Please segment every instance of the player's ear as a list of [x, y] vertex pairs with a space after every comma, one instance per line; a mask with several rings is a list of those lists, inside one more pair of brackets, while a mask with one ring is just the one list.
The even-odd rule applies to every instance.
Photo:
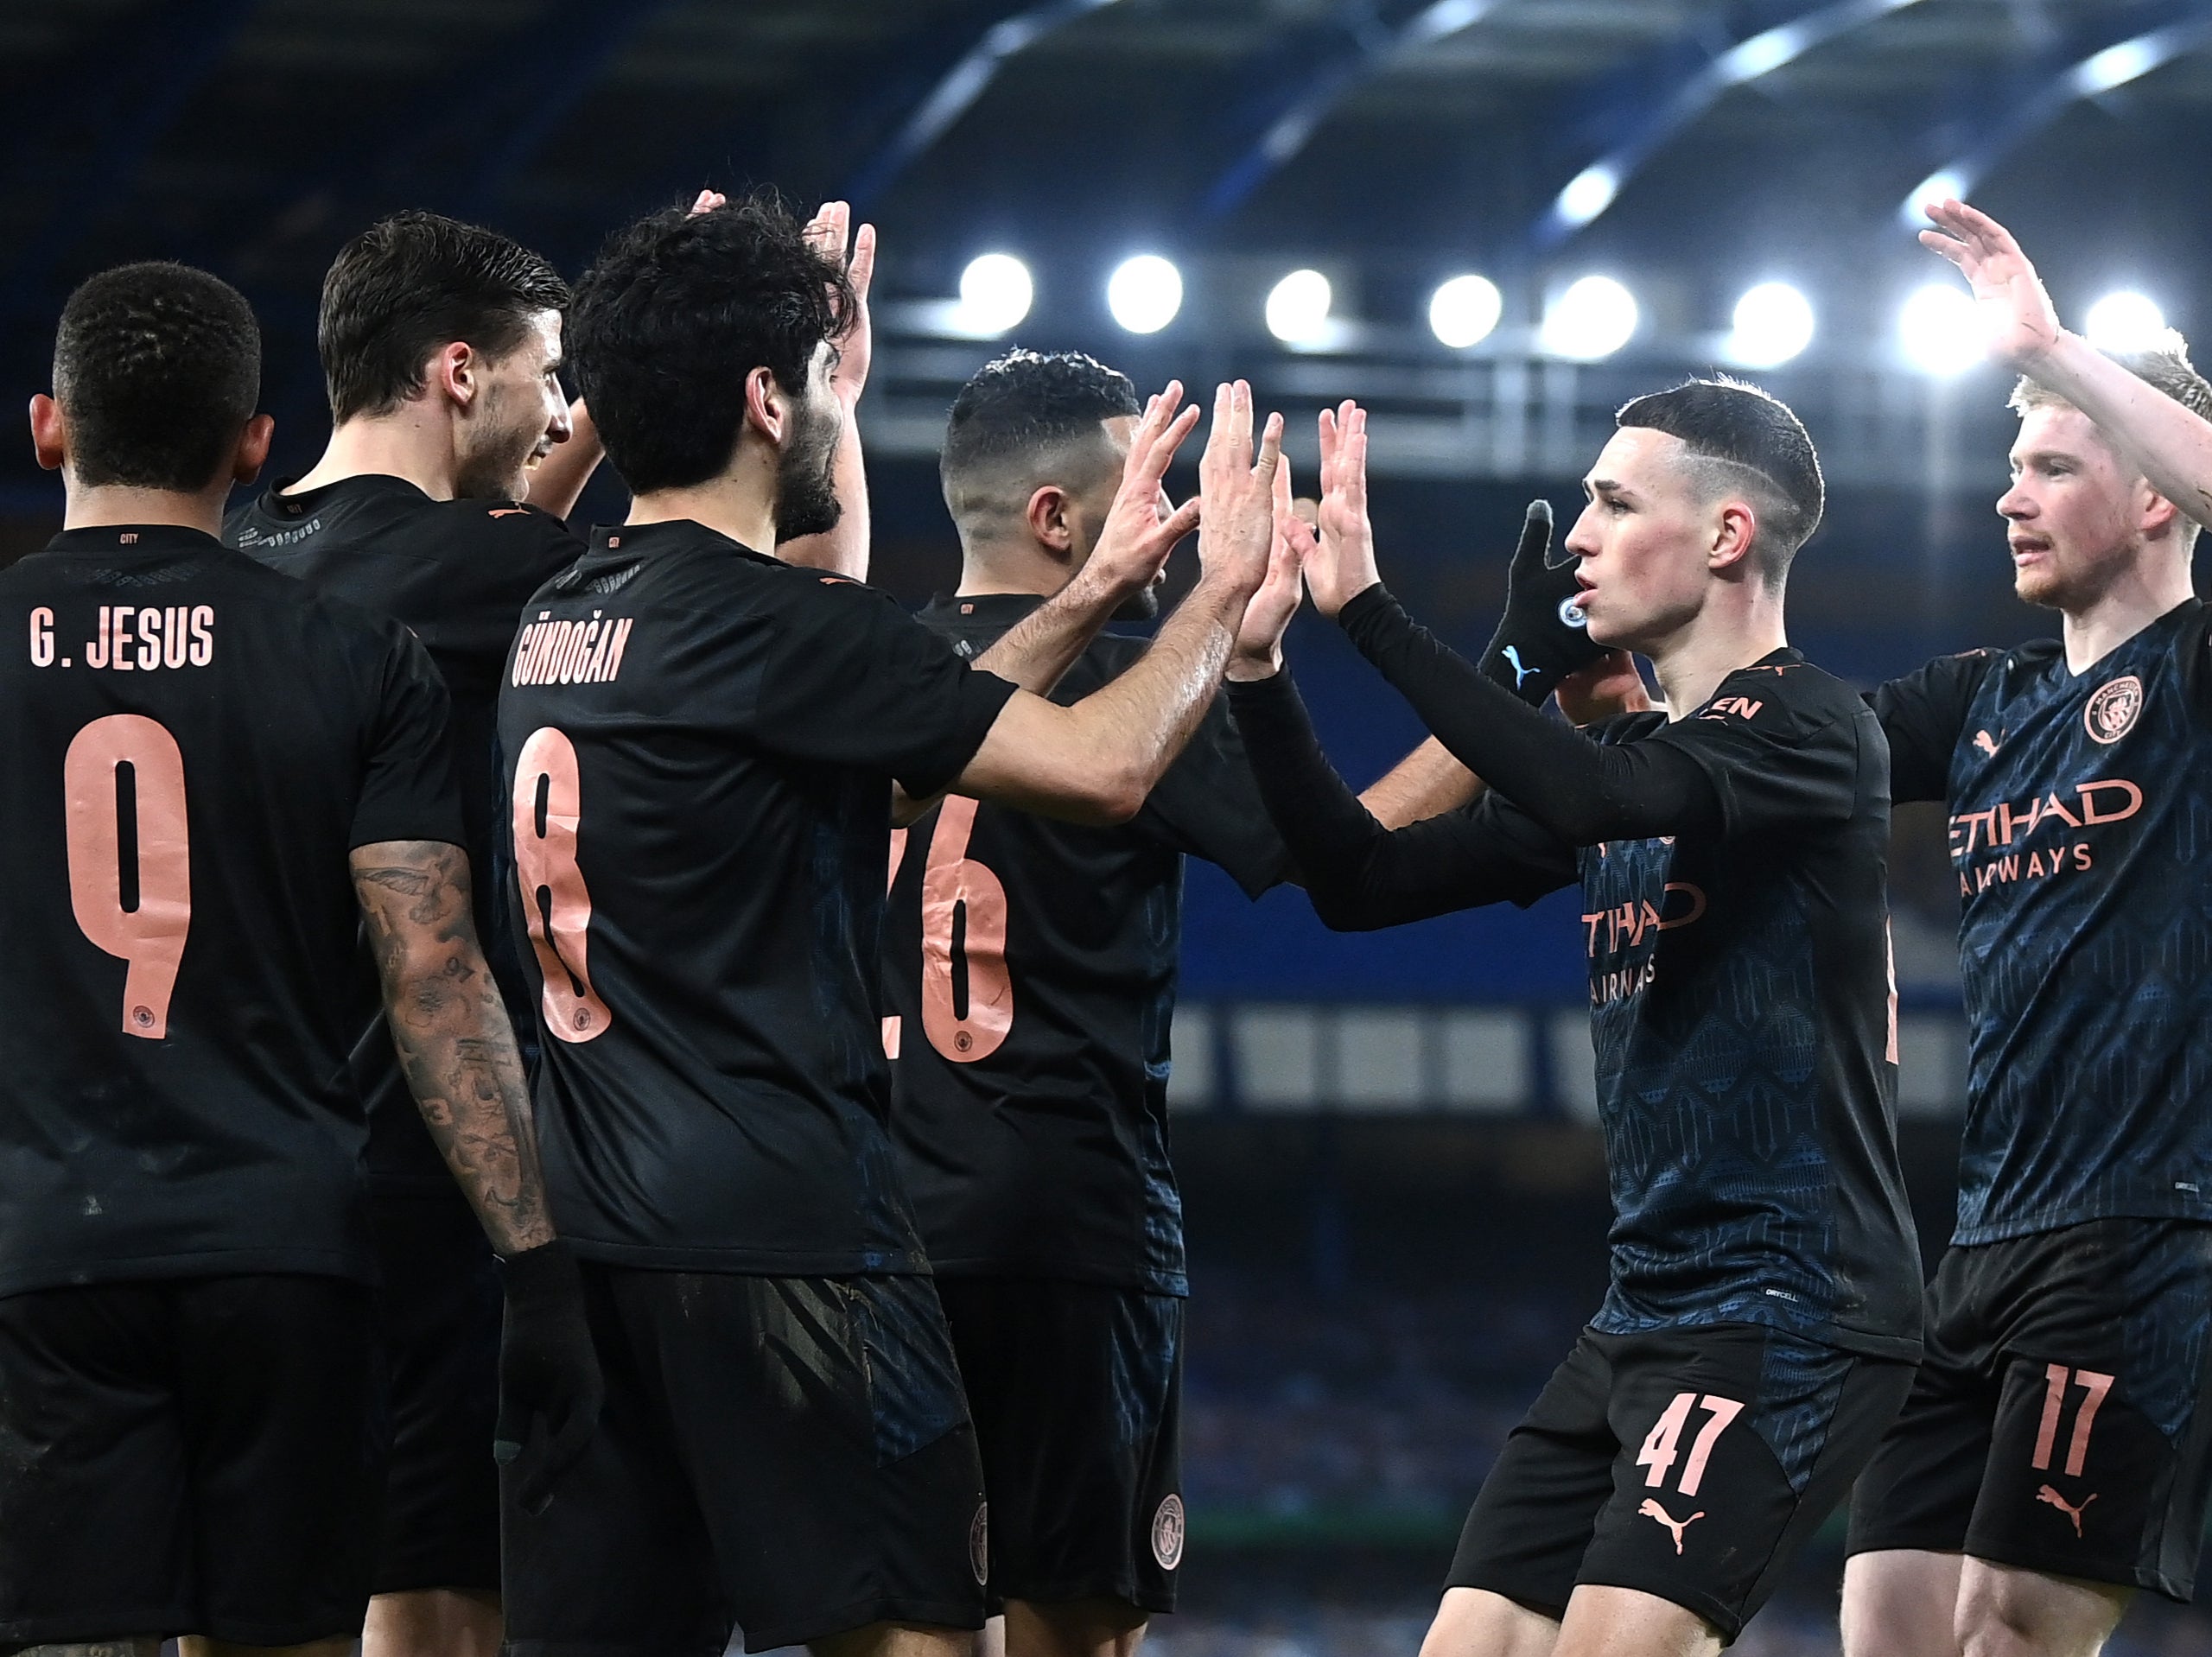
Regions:
[[67, 458], [66, 424], [60, 408], [52, 397], [41, 393], [31, 397], [29, 412], [35, 455], [41, 468], [55, 471], [62, 467]]
[[1037, 543], [1064, 556], [1071, 552], [1074, 545], [1073, 500], [1069, 492], [1056, 484], [1040, 486], [1031, 494], [1025, 509], [1025, 520], [1030, 534]]
[[252, 416], [243, 428], [232, 461], [232, 478], [238, 484], [251, 484], [267, 461], [272, 441], [274, 427], [273, 417], [264, 413]]
[[2139, 485], [2139, 529], [2147, 537], [2158, 537], [2168, 533], [2180, 515], [2177, 509], [2171, 500], [2144, 482]]
[[758, 365], [749, 371], [745, 381], [746, 422], [774, 447], [780, 448], [790, 426], [789, 400], [771, 369]]
[[1738, 568], [1749, 559], [1758, 530], [1756, 514], [1749, 504], [1739, 499], [1726, 499], [1719, 506], [1708, 557], [1708, 569], [1716, 574]]
[[475, 401], [480, 389], [480, 364], [473, 349], [467, 342], [455, 340], [443, 346], [432, 361], [429, 381], [454, 403], [465, 409]]

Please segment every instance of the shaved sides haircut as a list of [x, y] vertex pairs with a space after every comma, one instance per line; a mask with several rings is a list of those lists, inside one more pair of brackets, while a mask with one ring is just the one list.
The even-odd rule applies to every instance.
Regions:
[[1141, 407], [1130, 378], [1081, 352], [1040, 353], [1017, 348], [985, 365], [962, 389], [952, 405], [939, 467], [945, 503], [963, 536], [1001, 534], [1019, 519], [1035, 488], [1048, 485], [1084, 488], [1116, 471], [1120, 460], [1102, 428], [1109, 418], [1138, 416]]
[[1758, 386], [1723, 376], [1690, 380], [1669, 390], [1633, 399], [1616, 414], [1618, 427], [1653, 429], [1677, 437], [1688, 451], [1686, 464], [1701, 499], [1710, 502], [1731, 496], [1749, 501], [1758, 522], [1751, 555], [1769, 585], [1780, 585], [1796, 551], [1815, 531], [1825, 509], [1824, 481], [1815, 446], [1802, 423], [1787, 405]]

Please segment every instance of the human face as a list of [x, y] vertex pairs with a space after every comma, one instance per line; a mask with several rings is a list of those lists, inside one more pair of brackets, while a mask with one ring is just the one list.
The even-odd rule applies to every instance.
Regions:
[[835, 465], [846, 414], [830, 382], [838, 360], [836, 350], [826, 341], [820, 345], [810, 362], [804, 395], [793, 400], [791, 428], [779, 455], [774, 528], [778, 543], [830, 531], [842, 518], [842, 503], [836, 493]]
[[2013, 482], [1995, 508], [2006, 519], [2017, 595], [2029, 603], [2071, 612], [2087, 608], [2134, 563], [2144, 545], [2146, 514], [2164, 507], [2145, 481], [2121, 461], [2084, 414], [2068, 405], [2034, 407], [2026, 414], [2009, 457]]
[[1720, 526], [1718, 505], [1700, 500], [1682, 461], [1686, 449], [1679, 438], [1647, 429], [1623, 428], [1615, 432], [1583, 480], [1587, 503], [1566, 540], [1566, 549], [1580, 557], [1576, 578], [1582, 590], [1574, 603], [1586, 613], [1592, 640], [1611, 648], [1649, 651], [1696, 615], [1708, 591], [1710, 559]]
[[[1074, 500], [1078, 517], [1077, 533], [1084, 537], [1078, 567], [1096, 547], [1119, 491], [1121, 477], [1138, 420], [1135, 416], [1116, 416], [1103, 421], [1112, 465], [1086, 489], [1075, 492]], [[1112, 614], [1115, 619], [1144, 621], [1159, 615], [1159, 591], [1166, 576], [1164, 564], [1147, 585], [1123, 600]], [[1173, 503], [1162, 486], [1155, 507], [1162, 522], [1173, 512]]]
[[563, 360], [562, 318], [558, 311], [544, 310], [531, 317], [521, 344], [500, 358], [479, 357], [475, 365], [480, 394], [468, 417], [459, 428], [455, 492], [463, 498], [522, 499], [527, 496], [531, 472], [556, 442], [566, 441], [570, 434], [569, 409], [558, 377]]

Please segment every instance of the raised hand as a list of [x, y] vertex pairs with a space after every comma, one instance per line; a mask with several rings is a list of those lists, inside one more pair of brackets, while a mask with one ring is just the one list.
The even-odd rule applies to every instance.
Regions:
[[831, 385], [849, 409], [856, 403], [865, 385], [872, 363], [872, 326], [868, 300], [876, 255], [876, 233], [874, 225], [864, 224], [853, 231], [849, 203], [833, 201], [823, 204], [805, 227], [805, 237], [818, 251], [845, 267], [855, 296], [855, 309], [836, 344], [840, 355]]
[[1120, 485], [1098, 539], [1084, 568], [1087, 579], [1103, 582], [1118, 597], [1126, 597], [1148, 586], [1162, 569], [1173, 547], [1199, 523], [1202, 500], [1195, 497], [1178, 508], [1171, 505], [1162, 484], [1173, 456], [1199, 419], [1196, 404], [1179, 409], [1184, 392], [1179, 381], [1171, 381], [1162, 392], [1149, 400], [1132, 436]]
[[1273, 486], [1273, 536], [1266, 578], [1248, 602], [1236, 637], [1227, 676], [1235, 679], [1249, 680], [1268, 677], [1281, 670], [1283, 636], [1301, 600], [1302, 549], [1312, 546], [1312, 530], [1294, 514], [1289, 466], [1287, 461], [1277, 466]]
[[1281, 416], [1269, 415], [1255, 454], [1253, 440], [1254, 411], [1250, 385], [1240, 380], [1218, 385], [1212, 426], [1200, 466], [1202, 511], [1198, 549], [1204, 578], [1224, 581], [1248, 597], [1263, 583], [1274, 537], [1274, 476], [1281, 465]]
[[1332, 618], [1351, 598], [1380, 581], [1368, 510], [1366, 479], [1367, 438], [1366, 411], [1348, 399], [1334, 410], [1324, 409], [1318, 418], [1321, 459], [1318, 540], [1305, 562], [1306, 581], [1318, 609]]
[[1919, 232], [1920, 242], [1958, 267], [1968, 280], [1993, 355], [2013, 366], [2025, 368], [2055, 346], [2062, 333], [2056, 310], [2033, 267], [2011, 233], [1988, 215], [1960, 200], [1948, 200], [1927, 205], [1923, 210], [1937, 228]]
[[1510, 566], [1506, 604], [1499, 623], [1479, 663], [1484, 674], [1533, 706], [1541, 706], [1559, 687], [1563, 678], [1604, 653], [1602, 647], [1589, 639], [1586, 618], [1571, 603], [1580, 591], [1573, 561], [1555, 567], [1550, 558], [1554, 517], [1548, 500], [1531, 501], [1526, 511], [1521, 538]]

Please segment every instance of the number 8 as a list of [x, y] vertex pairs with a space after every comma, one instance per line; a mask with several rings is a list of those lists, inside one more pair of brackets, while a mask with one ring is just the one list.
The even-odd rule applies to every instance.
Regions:
[[[172, 734], [156, 721], [137, 714], [114, 714], [93, 721], [76, 733], [64, 756], [64, 789], [67, 864], [73, 912], [82, 932], [102, 951], [127, 962], [121, 1026], [124, 1033], [146, 1039], [162, 1039], [191, 916], [190, 864], [184, 773], [181, 752]], [[128, 879], [133, 901], [127, 905], [123, 833], [127, 815], [135, 851]]]
[[569, 737], [554, 727], [536, 730], [524, 744], [517, 766], [512, 800], [512, 825], [517, 872], [529, 933], [543, 977], [541, 1010], [548, 1030], [558, 1039], [573, 1044], [588, 1041], [603, 1033], [613, 1023], [610, 1012], [594, 990], [588, 972], [588, 930], [593, 907], [577, 860], [580, 782], [576, 752]]

